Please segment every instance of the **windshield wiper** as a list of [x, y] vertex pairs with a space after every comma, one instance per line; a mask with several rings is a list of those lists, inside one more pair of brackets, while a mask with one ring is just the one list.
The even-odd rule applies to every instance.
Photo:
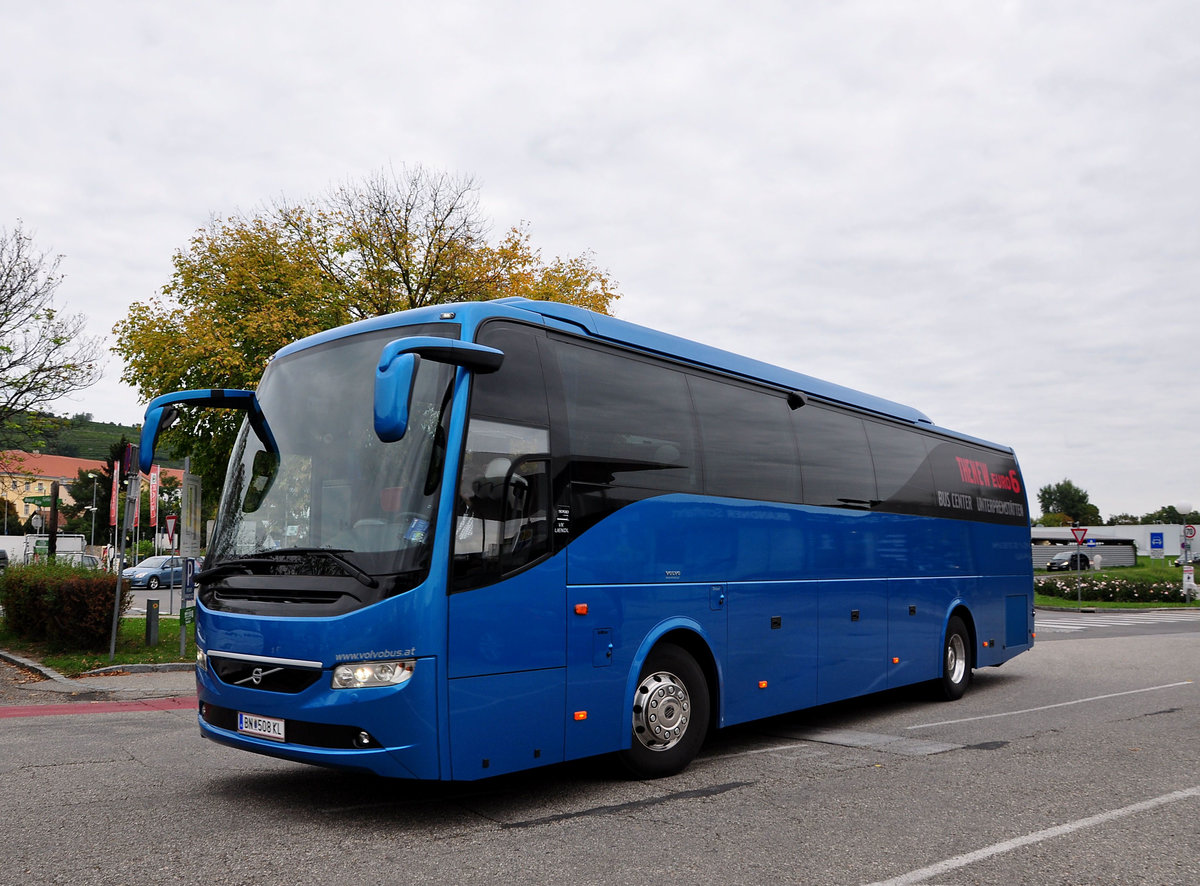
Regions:
[[323, 557], [336, 563], [361, 583], [370, 588], [377, 588], [379, 584], [378, 580], [341, 555], [350, 553], [350, 549], [337, 549], [317, 547], [285, 547], [257, 552], [249, 557], [221, 565], [251, 564], [257, 562], [269, 561], [276, 557], [299, 556], [310, 556]]
[[240, 561], [227, 561], [210, 568], [198, 571], [194, 574], [193, 579], [198, 583], [203, 583], [209, 579], [228, 572], [240, 572], [244, 574], [252, 574], [253, 570], [244, 562]]
[[197, 572], [193, 578], [199, 583], [229, 572], [240, 572], [244, 574], [254, 574], [254, 566], [273, 566], [276, 558], [290, 556], [318, 556], [331, 560], [365, 586], [376, 589], [379, 585], [379, 581], [341, 555], [345, 553], [349, 553], [349, 549], [336, 549], [313, 547], [293, 547], [261, 551], [249, 556], [228, 560], [208, 569]]

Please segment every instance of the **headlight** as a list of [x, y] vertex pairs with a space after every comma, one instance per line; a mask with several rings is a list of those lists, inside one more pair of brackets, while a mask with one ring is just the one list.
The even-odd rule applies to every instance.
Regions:
[[196, 655], [196, 666], [199, 671], [207, 671], [207, 655], [204, 650], [197, 648]]
[[416, 661], [412, 659], [390, 661], [380, 661], [338, 665], [333, 672], [331, 686], [335, 689], [348, 689], [395, 685], [404, 683], [412, 676]]

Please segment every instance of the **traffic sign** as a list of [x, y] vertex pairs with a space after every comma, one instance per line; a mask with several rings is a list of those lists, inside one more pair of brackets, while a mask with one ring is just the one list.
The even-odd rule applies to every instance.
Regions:
[[1082, 544], [1087, 534], [1087, 527], [1073, 527], [1071, 530], [1075, 538], [1077, 544]]
[[1184, 531], [1184, 535], [1188, 540], [1195, 538], [1197, 530], [1195, 526], [1190, 524], [1185, 526]]

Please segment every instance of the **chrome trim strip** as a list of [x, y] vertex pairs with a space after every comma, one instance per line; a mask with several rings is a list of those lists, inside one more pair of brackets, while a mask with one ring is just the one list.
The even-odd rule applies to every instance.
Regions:
[[279, 665], [318, 670], [323, 670], [322, 662], [314, 661], [250, 655], [224, 651], [216, 651], [209, 649], [206, 654], [210, 658], [215, 657], [232, 659], [242, 661], [272, 665]]

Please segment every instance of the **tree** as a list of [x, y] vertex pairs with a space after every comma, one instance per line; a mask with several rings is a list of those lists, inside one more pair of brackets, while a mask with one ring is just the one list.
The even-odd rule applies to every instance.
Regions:
[[[194, 388], [255, 388], [271, 355], [287, 342], [346, 322], [351, 318], [335, 288], [304, 246], [290, 239], [285, 227], [262, 218], [215, 221], [194, 236], [188, 251], [175, 253], [173, 279], [163, 288], [163, 298], [134, 304], [114, 331], [119, 335], [115, 349], [127, 361], [122, 379], [134, 385], [146, 401], [165, 392]], [[192, 410], [162, 441], [180, 456], [191, 456], [206, 489], [219, 489], [241, 416], [218, 410]]]
[[1176, 506], [1166, 505], [1153, 512], [1143, 515], [1139, 521], [1143, 524], [1156, 524], [1179, 525], [1195, 524], [1200, 522], [1200, 513], [1193, 509], [1187, 513], [1182, 513]]
[[274, 218], [283, 225], [341, 295], [353, 320], [429, 305], [516, 295], [572, 303], [606, 314], [619, 295], [615, 282], [594, 264], [592, 253], [542, 263], [540, 250], [533, 248], [527, 223], [511, 226], [494, 246], [487, 241], [488, 225], [479, 208], [478, 189], [473, 179], [414, 166], [372, 174], [361, 182], [343, 185], [308, 205], [280, 203], [274, 207]]
[[[214, 220], [174, 256], [174, 273], [158, 298], [132, 305], [125, 319], [116, 325], [116, 352], [126, 360], [122, 378], [148, 400], [166, 392], [191, 388], [255, 388], [272, 353], [291, 341], [350, 321], [428, 305], [513, 295], [561, 301], [605, 312], [620, 295], [610, 275], [596, 266], [590, 253], [543, 262], [525, 225], [514, 226], [495, 244], [487, 242], [488, 225], [478, 207], [478, 190], [472, 179], [431, 172], [419, 166], [376, 174], [306, 203], [280, 203], [256, 216]], [[218, 410], [191, 410], [161, 441], [176, 457], [190, 456], [206, 490], [219, 489], [241, 416]]]
[[[0, 451], [32, 449], [51, 419], [37, 410], [66, 395], [86, 388], [99, 380], [100, 340], [84, 334], [86, 317], [61, 313], [54, 304], [63, 277], [58, 272], [61, 256], [49, 256], [35, 249], [31, 238], [18, 222], [13, 230], [0, 229]], [[14, 466], [0, 465], [0, 470], [12, 470]]]
[[1044, 515], [1063, 514], [1070, 521], [1086, 525], [1100, 525], [1102, 521], [1098, 508], [1089, 502], [1088, 493], [1067, 479], [1058, 483], [1042, 487], [1038, 492], [1038, 500]]

